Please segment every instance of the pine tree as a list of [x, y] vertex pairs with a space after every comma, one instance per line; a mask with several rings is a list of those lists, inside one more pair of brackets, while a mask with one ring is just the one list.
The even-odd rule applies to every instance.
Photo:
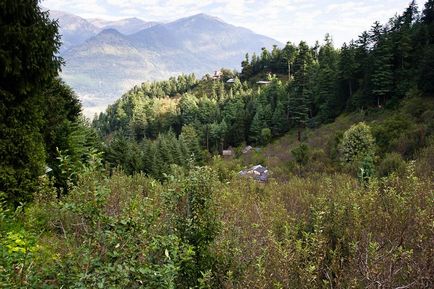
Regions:
[[425, 5], [422, 15], [422, 20], [421, 20], [424, 25], [425, 33], [424, 38], [425, 46], [423, 50], [419, 70], [419, 85], [425, 92], [430, 93], [434, 93], [434, 83], [432, 80], [434, 77], [433, 66], [434, 68], [434, 0], [428, 0]]
[[279, 101], [276, 106], [275, 110], [274, 110], [271, 122], [271, 128], [273, 136], [278, 136], [288, 131], [289, 124], [286, 116], [286, 112], [285, 107], [283, 103]]
[[249, 55], [250, 54], [246, 53], [244, 61], [242, 61], [241, 66], [242, 67], [241, 74], [243, 79], [248, 79], [253, 75], [253, 71], [252, 66], [250, 63], [249, 59]]
[[180, 143], [173, 132], [169, 131], [167, 135], [167, 140], [174, 164], [180, 165], [182, 166], [186, 164], [186, 161], [181, 150]]
[[371, 40], [373, 44], [372, 59], [372, 74], [370, 78], [372, 82], [372, 91], [377, 100], [377, 105], [385, 104], [387, 97], [390, 96], [393, 86], [393, 82], [392, 59], [391, 47], [386, 30], [376, 21], [371, 31]]
[[187, 148], [188, 148], [191, 155], [187, 158], [189, 159], [191, 158], [199, 163], [203, 161], [202, 151], [200, 145], [198, 136], [196, 131], [194, 127], [190, 125], [187, 125], [182, 127], [182, 131], [179, 137], [179, 140], [184, 143]]
[[321, 121], [328, 121], [332, 120], [341, 112], [342, 106], [341, 101], [337, 92], [337, 78], [338, 52], [334, 49], [331, 37], [328, 33], [325, 38], [325, 44], [320, 48], [318, 58], [319, 63], [318, 80], [316, 83], [318, 86], [318, 97], [315, 101], [316, 105], [319, 106], [319, 114]]
[[1, 37], [0, 46], [0, 157], [1, 161], [0, 174], [0, 194], [5, 193], [7, 200], [15, 204], [30, 199], [38, 176], [44, 174], [45, 157], [46, 157], [41, 129], [44, 123], [43, 115], [44, 105], [43, 91], [57, 75], [62, 61], [56, 56], [60, 45], [57, 23], [49, 19], [47, 12], [42, 12], [38, 6], [38, 0], [7, 0], [0, 2], [0, 33]]
[[348, 46], [344, 43], [341, 50], [339, 61], [339, 78], [344, 91], [342, 99], [343, 103], [346, 103], [347, 100], [352, 98], [354, 92], [357, 88], [356, 83], [356, 73], [358, 64], [355, 58], [356, 49], [355, 45], [352, 41]]
[[[256, 112], [253, 119], [251, 124], [250, 129], [249, 139], [251, 142], [258, 143], [261, 141], [261, 133], [262, 129], [266, 128], [270, 128], [272, 115], [271, 104], [266, 104], [259, 102], [258, 103], [256, 108]], [[264, 99], [265, 99], [263, 95], [262, 97]]]
[[350, 104], [351, 108], [359, 109], [364, 108], [368, 105], [370, 101], [368, 97], [370, 94], [370, 87], [368, 79], [371, 65], [369, 57], [370, 38], [368, 32], [364, 31], [359, 37], [356, 42], [355, 55], [356, 62], [355, 69], [355, 76], [358, 86], [357, 93], [353, 93], [350, 99]]
[[289, 97], [288, 108], [292, 122], [298, 129], [298, 140], [301, 141], [301, 129], [305, 126], [309, 116], [309, 97], [308, 84], [309, 80], [308, 77], [309, 73], [308, 71], [313, 62], [313, 56], [311, 51], [305, 42], [301, 41], [299, 45], [297, 58], [295, 59], [294, 70], [295, 70], [294, 79], [288, 86], [289, 90]]

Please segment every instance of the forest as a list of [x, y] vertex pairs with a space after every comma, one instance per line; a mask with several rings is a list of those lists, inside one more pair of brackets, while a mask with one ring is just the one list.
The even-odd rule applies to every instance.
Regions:
[[[284, 47], [263, 48], [260, 54], [245, 55], [239, 72], [223, 68], [216, 74], [198, 78], [193, 74], [175, 76], [163, 81], [144, 82], [133, 87], [91, 121], [83, 117], [79, 96], [59, 77], [63, 61], [58, 55], [61, 42], [57, 22], [49, 19], [37, 0], [0, 0], [0, 7], [0, 201], [0, 288], [433, 288], [434, 281], [434, 0], [428, 0], [420, 9], [413, 0], [404, 11], [383, 24], [376, 22], [356, 39], [335, 48], [331, 33], [311, 47], [304, 40], [297, 44], [288, 41]], [[269, 181], [261, 182], [240, 176], [239, 171], [259, 164], [271, 171]], [[230, 156], [221, 156], [227, 149], [233, 152]]]

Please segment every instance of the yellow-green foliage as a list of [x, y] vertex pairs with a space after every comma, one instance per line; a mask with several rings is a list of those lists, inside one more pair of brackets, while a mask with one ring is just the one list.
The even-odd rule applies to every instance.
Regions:
[[[309, 288], [379, 288], [393, 288], [409, 286], [413, 288], [429, 287], [432, 276], [433, 241], [434, 189], [432, 175], [417, 174], [432, 156], [432, 146], [427, 146], [421, 153], [420, 160], [407, 163], [400, 174], [392, 174], [379, 180], [373, 178], [367, 186], [360, 184], [353, 176], [335, 172], [309, 173], [305, 177], [291, 176], [285, 181], [272, 180], [265, 184], [238, 177], [239, 160], [227, 162], [215, 157], [211, 167], [176, 168], [175, 173], [162, 183], [140, 174], [129, 176], [116, 171], [109, 177], [101, 172], [90, 170], [81, 173], [76, 184], [67, 196], [57, 199], [51, 186], [44, 180], [34, 202], [22, 210], [14, 213], [2, 211], [5, 221], [0, 226], [0, 287], [5, 288]], [[308, 164], [322, 163], [323, 152], [313, 152]]]
[[226, 187], [220, 195], [223, 230], [214, 246], [220, 261], [217, 271], [222, 284], [220, 288], [378, 288], [379, 284], [387, 288], [395, 288], [412, 284], [412, 288], [421, 288], [429, 284], [432, 271], [429, 264], [432, 253], [432, 238], [434, 231], [431, 220], [433, 213], [433, 183], [416, 177], [410, 164], [404, 177], [394, 176], [372, 184], [367, 188], [359, 185], [352, 177], [344, 175], [319, 175], [306, 178], [292, 177], [287, 184], [272, 183], [265, 185], [238, 180]]
[[354, 125], [344, 133], [340, 148], [342, 160], [345, 163], [351, 163], [355, 161], [360, 160], [367, 156], [373, 156], [375, 147], [374, 146], [374, 139], [372, 135], [370, 127], [364, 122], [361, 122], [355, 125]]

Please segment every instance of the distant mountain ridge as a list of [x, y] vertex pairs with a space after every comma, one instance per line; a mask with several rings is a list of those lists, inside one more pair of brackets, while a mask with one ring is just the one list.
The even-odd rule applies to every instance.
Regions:
[[159, 80], [182, 73], [194, 73], [199, 77], [207, 73], [211, 73], [221, 68], [238, 69], [245, 53], [260, 52], [262, 47], [270, 48], [274, 45], [283, 45], [272, 38], [257, 34], [248, 29], [231, 25], [216, 17], [204, 14], [199, 14], [183, 18], [167, 23], [149, 22], [136, 18], [130, 18], [114, 21], [110, 21], [102, 19], [85, 19], [78, 16], [58, 11], [50, 11], [51, 17], [59, 20], [63, 44], [61, 54], [66, 63], [61, 75], [80, 96], [87, 114], [101, 111], [110, 103], [121, 96], [129, 88], [144, 81]]
[[102, 19], [88, 19], [89, 22], [95, 26], [101, 29], [107, 29], [112, 28], [117, 30], [123, 34], [129, 35], [144, 29], [160, 24], [159, 22], [150, 21], [148, 22], [135, 17], [131, 18], [128, 18], [114, 21], [110, 21]]

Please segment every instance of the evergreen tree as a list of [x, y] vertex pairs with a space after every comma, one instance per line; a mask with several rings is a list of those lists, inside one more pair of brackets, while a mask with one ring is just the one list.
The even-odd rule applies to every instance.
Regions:
[[12, 201], [17, 204], [30, 198], [38, 176], [43, 174], [46, 157], [41, 129], [44, 124], [44, 106], [43, 89], [50, 85], [57, 75], [62, 61], [56, 55], [60, 44], [57, 23], [49, 19], [47, 12], [42, 12], [38, 5], [38, 0], [6, 0], [0, 2], [0, 33], [1, 37], [0, 46], [0, 158], [1, 162], [0, 173], [0, 194], [6, 194], [7, 200]]
[[428, 0], [425, 5], [422, 15], [422, 23], [424, 24], [425, 36], [424, 35], [425, 44], [424, 51], [423, 49], [419, 71], [419, 86], [426, 92], [432, 94], [434, 93], [434, 83], [432, 80], [434, 76], [433, 68], [434, 66], [434, 0]]
[[318, 98], [314, 101], [319, 108], [319, 117], [322, 122], [332, 120], [340, 113], [343, 106], [337, 92], [337, 80], [338, 52], [334, 49], [331, 37], [328, 33], [325, 38], [325, 44], [320, 48], [318, 58], [319, 65], [318, 78], [316, 82], [318, 86]]
[[250, 127], [250, 133], [249, 137], [250, 141], [256, 143], [260, 143], [261, 141], [261, 133], [264, 128], [270, 128], [272, 115], [271, 104], [266, 105], [262, 103], [258, 103], [255, 114]]
[[241, 64], [242, 69], [241, 72], [241, 74], [243, 79], [249, 79], [253, 74], [253, 69], [251, 64], [250, 63], [249, 59], [249, 55], [250, 54], [246, 53], [244, 62], [243, 60]]
[[182, 127], [182, 131], [179, 137], [179, 141], [184, 142], [183, 146], [184, 144], [188, 149], [190, 154], [187, 159], [193, 158], [191, 159], [195, 160], [200, 163], [203, 159], [202, 155], [202, 151], [200, 145], [198, 136], [196, 131], [194, 127], [190, 125], [187, 125]]
[[197, 104], [197, 100], [193, 95], [189, 94], [185, 94], [181, 99], [180, 104], [179, 102], [179, 107], [181, 115], [182, 124], [185, 125], [194, 123], [197, 117], [197, 111], [198, 113]]
[[284, 104], [280, 101], [278, 101], [278, 102], [272, 116], [271, 123], [271, 129], [273, 136], [278, 136], [288, 131], [289, 127], [288, 121], [286, 116], [286, 112]]
[[295, 59], [294, 70], [295, 70], [294, 79], [288, 86], [289, 90], [289, 97], [288, 108], [292, 122], [298, 129], [298, 140], [301, 141], [301, 129], [305, 126], [309, 116], [309, 93], [308, 89], [309, 75], [308, 71], [313, 62], [313, 56], [311, 51], [305, 42], [301, 41], [299, 45], [297, 58]]
[[377, 100], [376, 102], [379, 107], [382, 103], [384, 105], [388, 96], [389, 96], [392, 90], [393, 82], [392, 60], [392, 56], [390, 44], [386, 30], [381, 27], [377, 21], [373, 27], [371, 36], [374, 47], [373, 46], [372, 56], [373, 60], [372, 67], [372, 73], [371, 77], [372, 85], [372, 91]]
[[289, 81], [292, 77], [293, 72], [294, 68], [293, 69], [293, 64], [297, 55], [297, 47], [291, 43], [289, 42], [287, 42], [282, 52], [286, 61], [287, 62], [283, 65], [287, 66], [285, 70], [288, 75], [288, 76]]
[[351, 42], [348, 46], [344, 43], [341, 50], [338, 67], [339, 79], [342, 90], [341, 95], [342, 93], [341, 101], [342, 99], [343, 104], [346, 104], [347, 100], [352, 98], [354, 92], [357, 88], [356, 83], [356, 78], [357, 66], [358, 64], [355, 57], [356, 52], [356, 48], [354, 42]]
[[356, 52], [356, 58], [358, 62], [357, 68], [357, 76], [359, 84], [359, 94], [356, 96], [359, 97], [355, 99], [354, 104], [357, 108], [361, 108], [366, 107], [369, 101], [368, 98], [369, 93], [370, 95], [368, 78], [371, 65], [369, 57], [370, 48], [370, 40], [368, 32], [364, 31], [359, 37], [356, 43], [357, 47]]

